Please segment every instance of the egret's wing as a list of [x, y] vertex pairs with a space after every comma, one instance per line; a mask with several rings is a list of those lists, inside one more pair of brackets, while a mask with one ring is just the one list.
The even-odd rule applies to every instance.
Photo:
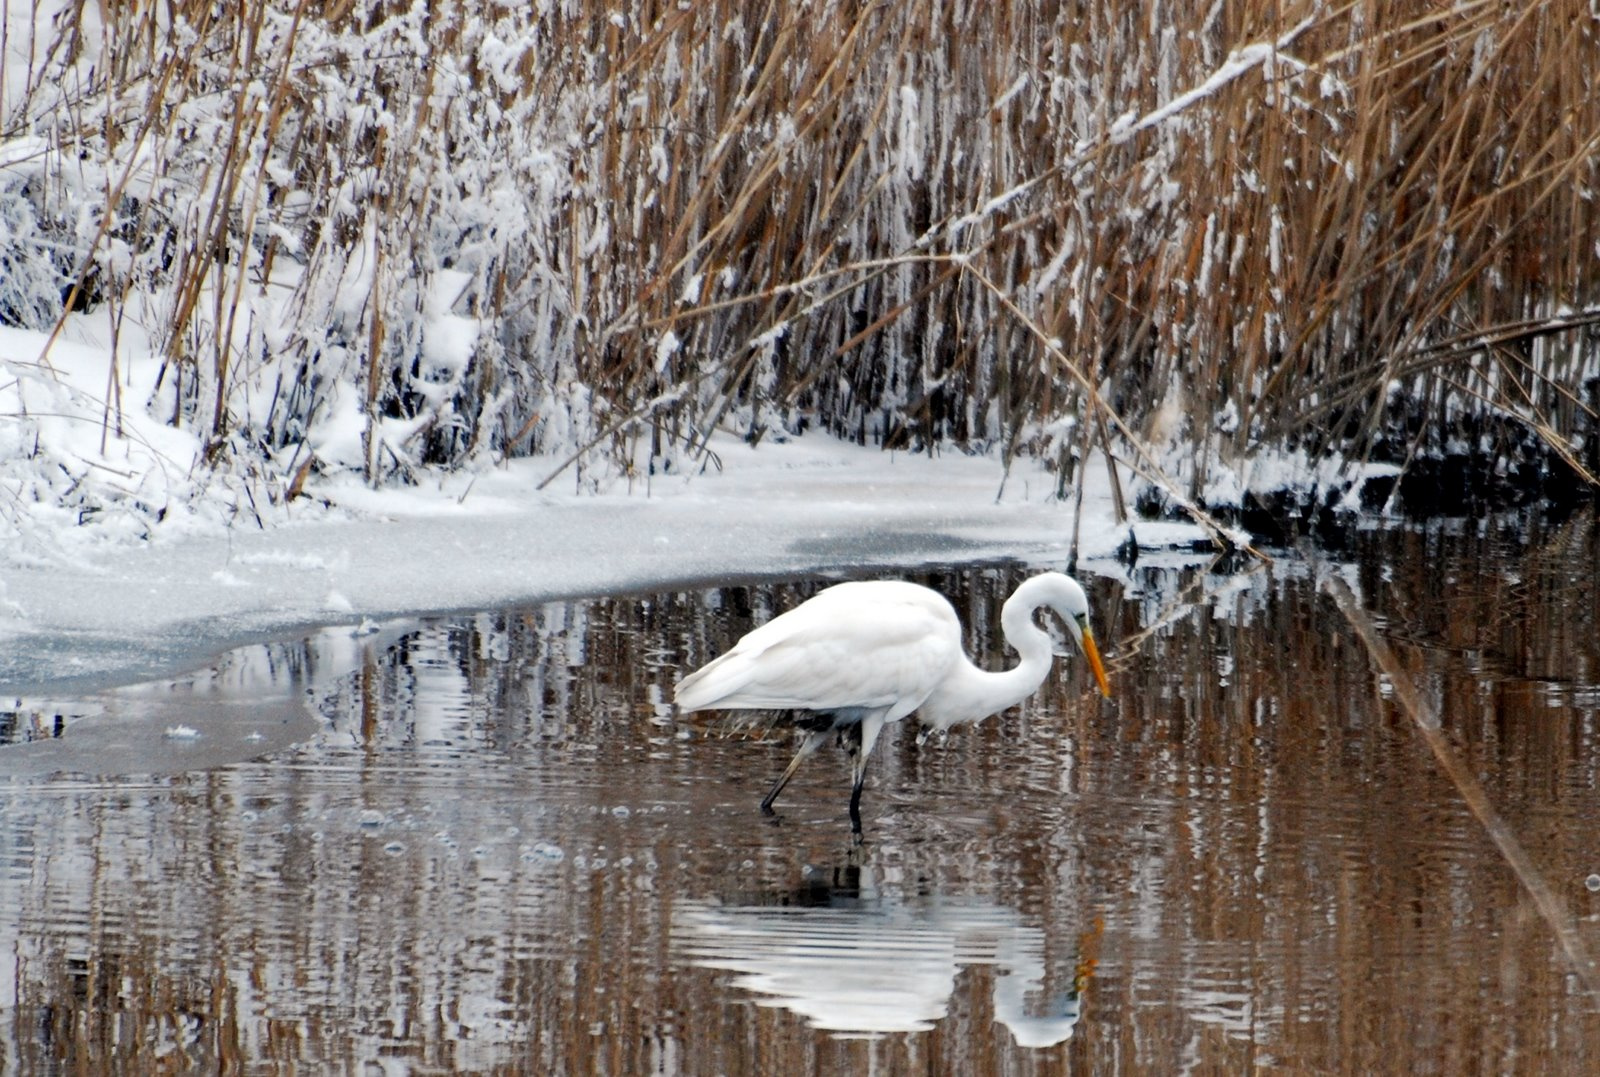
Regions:
[[949, 603], [935, 593], [914, 585], [883, 582], [838, 585], [746, 635], [726, 654], [682, 680], [675, 697], [682, 710], [715, 709], [887, 709], [889, 721], [904, 716], [920, 704], [961, 654], [959, 625]]

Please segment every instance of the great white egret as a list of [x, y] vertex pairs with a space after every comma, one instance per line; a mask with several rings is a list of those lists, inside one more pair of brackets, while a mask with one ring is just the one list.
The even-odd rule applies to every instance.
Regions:
[[916, 712], [923, 725], [940, 731], [980, 720], [1022, 701], [1040, 686], [1052, 665], [1052, 640], [1034, 621], [1035, 610], [1047, 607], [1058, 613], [1082, 650], [1104, 696], [1111, 693], [1088, 619], [1088, 600], [1079, 583], [1059, 572], [1045, 572], [1025, 580], [1004, 604], [1001, 623], [1005, 640], [1022, 658], [1018, 665], [1001, 673], [981, 670], [964, 655], [960, 622], [948, 599], [928, 588], [904, 581], [849, 582], [836, 585], [743, 636], [730, 651], [682, 679], [674, 697], [679, 710], [774, 710], [795, 712], [791, 722], [807, 733], [791, 762], [760, 804], [766, 814], [803, 761], [835, 733], [852, 755], [853, 784], [849, 810], [854, 834], [861, 835], [860, 802], [866, 762], [884, 726]]

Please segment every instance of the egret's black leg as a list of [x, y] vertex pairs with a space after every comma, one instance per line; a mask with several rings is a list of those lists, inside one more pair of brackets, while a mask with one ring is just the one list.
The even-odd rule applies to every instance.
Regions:
[[864, 781], [867, 758], [867, 754], [862, 747], [862, 726], [858, 724], [850, 729], [851, 740], [849, 746], [851, 755], [853, 784], [849, 807], [849, 812], [852, 825], [852, 836], [858, 844], [862, 838], [862, 826], [860, 812], [860, 802]]
[[815, 751], [826, 740], [828, 730], [812, 732], [805, 739], [786, 769], [762, 801], [761, 808], [763, 814], [772, 815], [773, 811], [772, 805], [799, 767], [803, 760]]

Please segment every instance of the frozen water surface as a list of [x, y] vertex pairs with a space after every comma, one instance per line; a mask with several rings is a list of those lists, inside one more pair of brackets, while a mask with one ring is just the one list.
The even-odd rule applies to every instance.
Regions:
[[[681, 674], [838, 574], [673, 586], [417, 619], [377, 620], [231, 651], [199, 673], [134, 689], [31, 695], [9, 717], [0, 754], [0, 902], [0, 1050], [21, 1071], [115, 1067], [132, 1072], [406, 1069], [527, 1072], [1013, 1072], [1593, 1070], [1600, 1018], [1541, 914], [1401, 712], [1380, 699], [1368, 656], [1306, 566], [1290, 559], [1237, 576], [1175, 563], [1085, 573], [1117, 696], [1105, 702], [1070, 658], [1034, 699], [975, 728], [918, 745], [910, 727], [887, 734], [869, 770], [863, 846], [850, 844], [843, 754], [827, 747], [804, 766], [770, 821], [756, 807], [791, 745], [728, 735], [716, 722], [673, 715], [665, 702]], [[1583, 518], [1539, 537], [1405, 532], [1366, 535], [1343, 569], [1441, 714], [1449, 736], [1589, 949], [1600, 949], [1600, 851], [1600, 642], [1594, 522]], [[998, 606], [1037, 559], [897, 570], [952, 596], [980, 662], [999, 663]]]
[[[644, 479], [610, 494], [577, 497], [536, 488], [554, 464], [540, 460], [439, 480], [435, 486], [373, 492], [353, 481], [331, 482], [319, 491], [336, 509], [294, 503], [261, 528], [242, 522], [225, 531], [209, 521], [172, 521], [149, 544], [93, 543], [94, 528], [45, 532], [0, 551], [0, 694], [38, 686], [99, 685], [181, 670], [236, 644], [279, 637], [289, 630], [423, 612], [463, 610], [693, 582], [780, 576], [831, 567], [912, 565], [1002, 556], [1066, 559], [1075, 536], [1083, 558], [1106, 557], [1129, 537], [1128, 526], [1110, 524], [1109, 493], [1091, 486], [1081, 527], [1071, 504], [1055, 501], [1047, 478], [1023, 471], [1009, 478], [993, 458], [888, 454], [815, 436], [751, 449], [732, 438], [718, 444], [727, 472]], [[1190, 524], [1136, 524], [1136, 540], [1152, 553], [1192, 544], [1204, 535]]]

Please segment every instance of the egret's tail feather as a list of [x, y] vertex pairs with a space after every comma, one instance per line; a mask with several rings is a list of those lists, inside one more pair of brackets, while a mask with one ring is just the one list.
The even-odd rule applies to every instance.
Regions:
[[684, 678], [675, 688], [674, 699], [681, 712], [712, 709], [723, 710], [778, 710], [809, 707], [813, 701], [798, 697], [789, 679], [781, 675], [774, 677], [771, 666], [763, 666], [759, 660], [766, 652], [735, 649]]
[[742, 706], [736, 700], [749, 679], [749, 667], [737, 653], [731, 652], [685, 677], [675, 688], [674, 699], [679, 709], [685, 712], [706, 709], [732, 709]]

